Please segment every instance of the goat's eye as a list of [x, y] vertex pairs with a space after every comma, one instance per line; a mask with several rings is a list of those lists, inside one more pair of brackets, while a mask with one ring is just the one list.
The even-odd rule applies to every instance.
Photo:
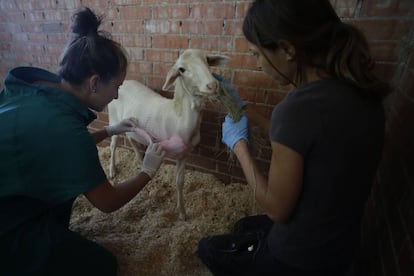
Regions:
[[181, 74], [185, 73], [186, 70], [182, 67], [178, 68], [178, 69]]

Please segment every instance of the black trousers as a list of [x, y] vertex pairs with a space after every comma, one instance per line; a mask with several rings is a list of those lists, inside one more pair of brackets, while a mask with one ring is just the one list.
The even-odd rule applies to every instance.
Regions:
[[273, 223], [267, 216], [261, 215], [259, 216], [250, 216], [242, 219], [235, 224], [232, 233], [223, 235], [209, 236], [204, 238], [199, 241], [198, 252], [199, 257], [212, 273], [217, 276], [246, 275], [256, 276], [261, 275], [294, 276], [341, 276], [346, 274], [346, 267], [339, 267], [310, 271], [305, 271], [285, 264], [272, 257], [266, 242], [266, 236]]
[[49, 258], [39, 274], [40, 275], [62, 275], [66, 276], [81, 275], [89, 276], [93, 275], [106, 276], [115, 276], [118, 272], [118, 264], [114, 255], [100, 245], [85, 238], [75, 232], [66, 229], [62, 242], [56, 245], [52, 250]]
[[58, 237], [59, 242], [55, 243], [51, 250], [49, 259], [41, 270], [40, 275], [48, 275], [46, 276], [59, 275], [65, 276], [82, 275], [89, 276], [93, 275], [106, 276], [116, 276], [118, 272], [118, 263], [116, 257], [106, 249], [100, 245], [83, 237], [78, 233], [68, 229], [71, 215], [71, 209], [63, 208], [61, 212], [54, 214], [54, 220], [56, 227], [55, 232]]
[[48, 208], [39, 215], [10, 231], [0, 234], [0, 275], [15, 276], [74, 276], [72, 275], [87, 276], [95, 275], [104, 276], [115, 276], [118, 272], [118, 264], [114, 255], [106, 249], [98, 244], [83, 237], [79, 234], [69, 229], [69, 222], [71, 213], [72, 201], [66, 203], [54, 208]]

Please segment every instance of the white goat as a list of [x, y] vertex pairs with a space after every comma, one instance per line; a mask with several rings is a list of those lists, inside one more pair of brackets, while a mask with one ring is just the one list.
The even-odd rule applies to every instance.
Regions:
[[[159, 142], [169, 157], [176, 160], [176, 176], [177, 208], [180, 219], [185, 220], [186, 216], [182, 194], [186, 157], [200, 141], [200, 132], [201, 112], [205, 99], [218, 94], [219, 84], [209, 71], [209, 66], [222, 65], [230, 59], [225, 56], [208, 54], [205, 50], [187, 49], [180, 56], [168, 73], [162, 90], [167, 90], [174, 84], [174, 97], [171, 99], [164, 97], [138, 82], [133, 80], [125, 80], [119, 89], [119, 98], [111, 102], [108, 106], [110, 124], [114, 124], [125, 118], [134, 117], [138, 120], [139, 124], [135, 132], [126, 133], [133, 146], [135, 152], [140, 159], [137, 143], [147, 145], [152, 142]], [[115, 176], [115, 151], [117, 143], [117, 136], [112, 136], [111, 145], [111, 155], [109, 169], [110, 178]]]

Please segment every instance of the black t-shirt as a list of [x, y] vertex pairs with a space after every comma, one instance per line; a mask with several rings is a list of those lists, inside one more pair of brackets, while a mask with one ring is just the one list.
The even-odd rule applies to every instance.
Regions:
[[360, 221], [381, 154], [384, 134], [384, 111], [381, 103], [362, 97], [357, 88], [333, 79], [312, 82], [289, 93], [283, 101], [274, 108], [272, 115], [270, 139], [289, 147], [303, 156], [304, 160], [303, 185], [296, 209], [288, 222], [283, 224], [275, 223], [267, 238], [271, 252], [279, 260], [287, 264], [304, 269], [315, 269], [349, 263], [359, 240]]

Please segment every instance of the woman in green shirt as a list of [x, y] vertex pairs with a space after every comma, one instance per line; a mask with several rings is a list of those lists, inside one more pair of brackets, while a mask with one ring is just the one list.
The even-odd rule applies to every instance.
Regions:
[[1, 177], [0, 188], [0, 275], [117, 275], [117, 260], [111, 253], [99, 245], [68, 229], [72, 205], [77, 196], [83, 193], [93, 205], [105, 213], [115, 211], [131, 200], [152, 178], [162, 162], [164, 155], [162, 148], [157, 144], [149, 145], [140, 172], [130, 179], [115, 186], [110, 184], [100, 164], [96, 144], [112, 135], [132, 131], [135, 125], [134, 119], [126, 119], [116, 125], [109, 126], [90, 135], [86, 126], [97, 117], [90, 109], [101, 112], [107, 104], [118, 96], [118, 89], [126, 76], [127, 60], [122, 47], [103, 32], [97, 30], [102, 21], [89, 8], [83, 8], [74, 15], [72, 29], [74, 36], [63, 53], [58, 74], [54, 74], [39, 68], [21, 67], [12, 69], [6, 77], [3, 90], [0, 94], [0, 173]]

